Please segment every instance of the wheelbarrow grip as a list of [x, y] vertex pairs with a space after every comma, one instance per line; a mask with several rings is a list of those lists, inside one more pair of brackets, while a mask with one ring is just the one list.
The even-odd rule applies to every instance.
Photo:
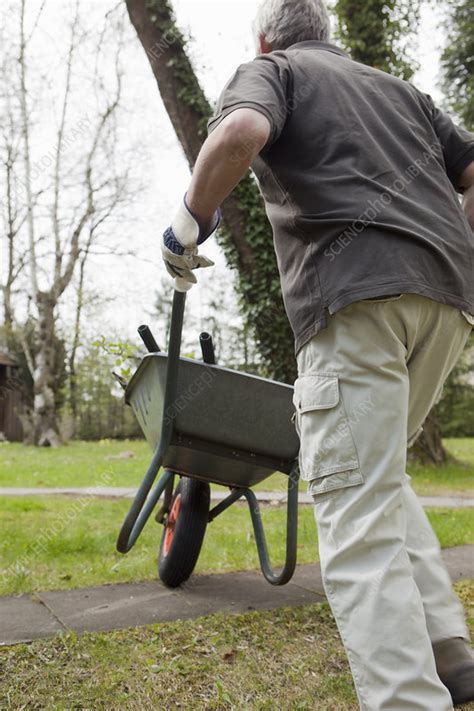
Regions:
[[216, 364], [216, 360], [212, 336], [206, 332], [202, 332], [199, 337], [203, 359], [206, 364]]
[[138, 327], [138, 333], [149, 353], [153, 353], [160, 352], [160, 349], [148, 325], [144, 324]]

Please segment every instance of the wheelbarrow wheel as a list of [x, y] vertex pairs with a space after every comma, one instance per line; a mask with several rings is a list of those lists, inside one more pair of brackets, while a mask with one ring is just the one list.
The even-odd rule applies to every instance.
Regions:
[[208, 518], [210, 502], [210, 487], [208, 483], [186, 477], [182, 477], [173, 495], [170, 511], [165, 524], [160, 547], [158, 561], [158, 569], [159, 577], [166, 586], [174, 588], [186, 581], [192, 573], [198, 560], [205, 534]]

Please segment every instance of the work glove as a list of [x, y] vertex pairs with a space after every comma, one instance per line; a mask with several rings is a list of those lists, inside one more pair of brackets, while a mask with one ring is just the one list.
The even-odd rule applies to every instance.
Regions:
[[186, 205], [186, 194], [171, 225], [163, 234], [162, 255], [167, 271], [175, 279], [175, 290], [183, 292], [187, 291], [198, 281], [192, 270], [202, 267], [214, 266], [214, 262], [198, 252], [198, 246], [211, 236], [219, 225], [221, 217], [220, 208], [214, 214], [210, 226], [203, 228], [195, 216]]

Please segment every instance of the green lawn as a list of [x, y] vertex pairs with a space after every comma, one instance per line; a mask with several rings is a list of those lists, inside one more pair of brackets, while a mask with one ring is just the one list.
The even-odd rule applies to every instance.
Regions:
[[462, 492], [462, 496], [469, 496], [474, 498], [474, 438], [454, 438], [445, 440], [445, 445], [448, 451], [458, 462], [448, 464], [442, 467], [424, 467], [408, 464], [408, 472], [412, 477], [415, 490], [421, 495], [436, 495]]
[[[90, 486], [135, 486], [139, 484], [147, 468], [151, 454], [147, 444], [142, 441], [122, 441], [104, 440], [99, 442], [73, 442], [63, 448], [57, 449], [27, 447], [16, 443], [0, 443], [0, 486], [44, 487], [67, 486], [81, 487]], [[408, 465], [408, 472], [413, 478], [414, 489], [421, 495], [460, 494], [474, 497], [474, 439], [446, 439], [447, 450], [460, 462], [439, 468]], [[285, 490], [287, 478], [277, 473], [256, 487], [267, 490]], [[301, 481], [301, 489], [305, 490], [306, 484]], [[122, 456], [129, 453], [134, 456]]]
[[[223, 711], [235, 709], [268, 710], [353, 711], [358, 708], [348, 665], [335, 624], [327, 603], [302, 607], [226, 616], [218, 614], [184, 622], [163, 623], [110, 633], [76, 635], [70, 634], [0, 650], [0, 701], [1, 709], [126, 709], [130, 711], [146, 711], [174, 708]], [[456, 585], [456, 589], [467, 610], [471, 633], [474, 632], [474, 583], [464, 582]], [[474, 702], [458, 708], [474, 711]]]
[[[149, 446], [143, 441], [125, 441], [103, 440], [98, 442], [73, 441], [66, 446], [57, 449], [26, 446], [19, 443], [0, 443], [0, 486], [45, 487], [67, 486], [72, 487], [101, 486], [117, 486], [124, 487], [137, 485], [141, 480], [147, 468], [151, 456]], [[131, 458], [123, 458], [123, 453], [133, 453]]]
[[[124, 556], [115, 551], [116, 536], [131, 501], [84, 498], [45, 497], [11, 498], [6, 496], [0, 503], [0, 525], [2, 532], [0, 544], [0, 594], [6, 595], [38, 590], [79, 587], [106, 583], [156, 578], [156, 559], [162, 528], [151, 519], [133, 550]], [[215, 572], [258, 568], [258, 559], [248, 510], [245, 504], [238, 504], [229, 509], [209, 525], [196, 572]], [[474, 542], [474, 509], [434, 509], [428, 514], [444, 548]], [[265, 507], [262, 511], [269, 545], [275, 565], [283, 563], [286, 508]], [[317, 534], [312, 507], [300, 507], [299, 522], [298, 561], [302, 563], [318, 561]]]
[[[200, 709], [309, 709], [319, 711], [348, 711], [358, 708], [346, 658], [327, 604], [227, 616], [220, 614], [185, 622], [165, 623], [112, 633], [58, 636], [50, 640], [0, 649], [0, 709], [127, 709], [139, 711], [172, 707]], [[0, 594], [19, 594], [28, 591], [65, 588], [156, 578], [156, 554], [162, 528], [150, 521], [134, 549], [126, 557], [115, 552], [115, 539], [130, 501], [57, 497], [4, 498], [0, 505], [1, 540], [0, 545]], [[0, 486], [80, 486], [99, 485], [132, 486], [138, 484], [149, 458], [149, 450], [143, 442], [74, 443], [60, 450], [26, 448], [21, 445], [0, 445]], [[248, 510], [237, 504], [209, 525], [196, 573], [258, 568], [258, 563]], [[448, 439], [449, 452], [465, 463], [440, 469], [408, 468], [418, 493], [429, 494], [460, 492], [474, 496], [474, 440]], [[474, 542], [474, 509], [437, 509], [427, 512], [443, 547]], [[299, 563], [317, 561], [317, 536], [311, 507], [299, 507]], [[266, 507], [263, 512], [275, 565], [282, 563], [284, 551], [285, 508]], [[457, 584], [456, 588], [467, 609], [472, 633], [474, 629], [474, 581]], [[276, 475], [261, 486], [266, 489], [284, 489], [286, 478]], [[115, 458], [125, 450], [135, 453], [132, 458]], [[474, 711], [474, 703], [461, 708]]]

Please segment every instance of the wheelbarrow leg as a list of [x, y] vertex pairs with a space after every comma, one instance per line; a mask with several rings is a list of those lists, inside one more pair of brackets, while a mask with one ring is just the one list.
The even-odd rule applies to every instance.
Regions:
[[116, 545], [118, 551], [122, 553], [128, 552], [133, 546], [156, 505], [163, 492], [174, 476], [174, 472], [170, 470], [165, 470], [151, 494], [147, 496], [152, 485], [148, 483], [151, 478], [152, 483], [162, 463], [162, 448], [159, 447], [151, 463], [144, 480], [140, 487], [122, 526]]
[[276, 574], [271, 565], [259, 506], [257, 498], [252, 490], [247, 488], [241, 491], [246, 498], [249, 506], [262, 573], [268, 582], [274, 585], [284, 585], [290, 580], [295, 570], [297, 553], [298, 492], [299, 473], [298, 462], [296, 459], [288, 478], [286, 549], [285, 563], [280, 573]]

